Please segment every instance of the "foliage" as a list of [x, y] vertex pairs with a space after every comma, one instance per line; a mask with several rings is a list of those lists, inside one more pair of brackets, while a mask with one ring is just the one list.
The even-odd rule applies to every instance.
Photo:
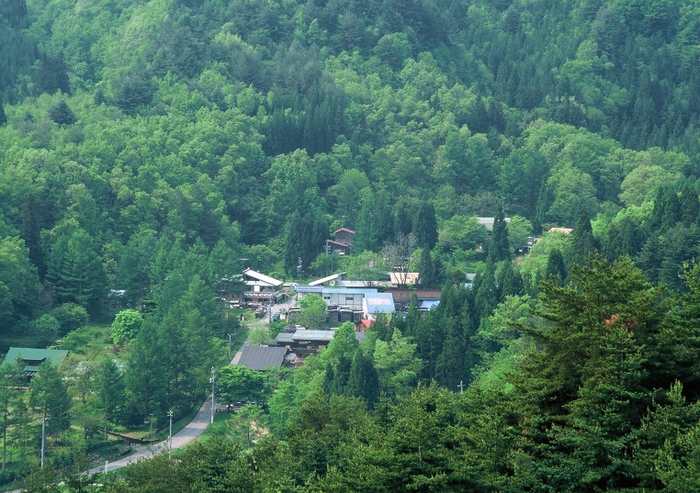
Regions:
[[327, 314], [326, 312], [327, 306], [324, 300], [318, 294], [309, 294], [297, 302], [301, 308], [301, 313], [299, 316], [300, 323], [308, 329], [315, 330], [322, 328], [327, 320]]
[[140, 312], [132, 309], [121, 310], [116, 316], [112, 325], [112, 339], [115, 345], [121, 345], [136, 337], [140, 329], [143, 322], [143, 318]]
[[223, 367], [218, 370], [216, 383], [218, 390], [219, 399], [226, 404], [233, 404], [237, 402], [259, 401], [263, 398], [264, 390], [264, 379], [263, 374], [254, 370], [250, 370], [240, 365]]

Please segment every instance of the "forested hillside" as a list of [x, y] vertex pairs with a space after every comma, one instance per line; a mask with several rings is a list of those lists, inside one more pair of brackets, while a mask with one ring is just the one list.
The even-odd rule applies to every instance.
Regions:
[[[692, 492], [697, 448], [696, 285], [692, 263], [700, 243], [699, 191], [700, 5], [690, 0], [320, 0], [276, 2], [249, 0], [3, 0], [0, 6], [0, 319], [2, 345], [49, 345], [73, 331], [75, 319], [109, 322], [125, 307], [140, 330], [123, 329], [114, 342], [123, 351], [124, 405], [106, 420], [127, 425], [175, 407], [182, 415], [198, 400], [227, 333], [238, 329], [216, 301], [244, 266], [296, 282], [343, 269], [353, 278], [375, 277], [401, 262], [420, 273], [420, 285], [445, 288], [440, 309], [421, 315], [414, 303], [405, 319], [375, 326], [367, 344], [331, 352], [274, 386], [269, 416], [273, 438], [287, 440], [231, 459], [268, 453], [283, 465], [301, 449], [305, 463], [288, 469], [285, 484], [317, 491], [376, 491], [465, 491], [638, 491], [642, 488]], [[341, 226], [356, 230], [353, 254], [340, 260], [323, 254], [324, 242]], [[349, 384], [350, 372], [377, 372], [376, 385]], [[528, 256], [511, 261], [530, 236], [542, 236]], [[492, 234], [479, 224], [475, 216], [496, 217]], [[543, 233], [553, 226], [573, 228], [573, 234]], [[465, 289], [466, 273], [477, 273], [472, 289]], [[317, 424], [315, 415], [338, 417]]]

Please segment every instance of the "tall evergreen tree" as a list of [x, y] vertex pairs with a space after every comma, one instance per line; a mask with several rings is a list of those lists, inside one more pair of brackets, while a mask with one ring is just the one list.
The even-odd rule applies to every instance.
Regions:
[[49, 116], [51, 120], [60, 125], [70, 125], [76, 122], [77, 118], [64, 99], [61, 99], [60, 101], [49, 109]]
[[508, 237], [507, 225], [504, 218], [503, 211], [499, 210], [494, 220], [493, 228], [491, 234], [491, 238], [489, 244], [488, 256], [490, 261], [497, 262], [503, 260], [509, 260], [512, 258], [512, 254]]
[[42, 418], [47, 418], [46, 429], [46, 434], [56, 436], [70, 427], [70, 417], [71, 399], [64, 381], [57, 368], [49, 359], [40, 365], [39, 370], [30, 383], [30, 405], [39, 412]]
[[96, 252], [92, 238], [85, 231], [77, 229], [69, 236], [60, 237], [52, 249], [48, 277], [54, 286], [60, 302], [74, 302], [86, 308], [92, 317], [100, 314], [106, 297], [106, 278], [101, 261]]
[[371, 356], [365, 355], [364, 350], [357, 350], [353, 359], [347, 386], [347, 395], [354, 397], [360, 397], [366, 402], [368, 409], [372, 410], [379, 400], [380, 392], [378, 375]]
[[35, 199], [34, 195], [31, 193], [26, 196], [22, 209], [22, 222], [20, 228], [20, 235], [24, 240], [26, 245], [29, 250], [29, 258], [36, 267], [41, 279], [45, 278], [47, 267], [40, 239], [40, 233], [42, 228], [39, 207]]
[[654, 208], [653, 208], [650, 222], [651, 230], [658, 234], [667, 230], [681, 220], [681, 214], [680, 203], [676, 189], [673, 185], [667, 184], [660, 187], [657, 191], [654, 201]]
[[693, 187], [688, 184], [686, 184], [681, 191], [680, 206], [681, 222], [687, 227], [697, 222], [700, 214], [700, 202], [698, 199], [698, 194]]
[[568, 259], [568, 265], [579, 264], [583, 264], [588, 256], [597, 249], [597, 243], [594, 237], [589, 217], [585, 210], [581, 210], [574, 228], [571, 234], [571, 241]]
[[418, 247], [425, 248], [432, 250], [437, 242], [438, 238], [437, 222], [433, 205], [427, 202], [422, 202], [417, 208], [414, 218], [412, 229], [415, 236]]
[[7, 117], [2, 103], [0, 100], [0, 126], [2, 126], [6, 124], [7, 122]]
[[549, 279], [554, 276], [558, 277], [560, 285], [563, 285], [566, 280], [567, 274], [563, 256], [560, 250], [555, 248], [550, 251], [545, 274], [545, 279]]
[[437, 287], [438, 283], [437, 273], [436, 273], [430, 250], [424, 248], [421, 254], [418, 283], [421, 287], [432, 288]]

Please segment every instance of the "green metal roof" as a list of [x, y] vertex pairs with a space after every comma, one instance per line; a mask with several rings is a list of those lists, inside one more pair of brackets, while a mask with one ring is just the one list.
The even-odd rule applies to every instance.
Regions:
[[17, 348], [11, 347], [8, 351], [4, 359], [2, 364], [14, 364], [19, 357], [27, 363], [24, 369], [25, 372], [37, 372], [40, 364], [47, 360], [59, 367], [68, 354], [68, 350], [53, 350], [45, 349], [23, 348]]

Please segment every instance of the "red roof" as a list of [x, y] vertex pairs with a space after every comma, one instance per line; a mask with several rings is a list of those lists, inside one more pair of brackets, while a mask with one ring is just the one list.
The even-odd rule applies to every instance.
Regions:
[[341, 228], [335, 231], [334, 230], [334, 234], [336, 234], [340, 232], [346, 232], [351, 234], [355, 234], [355, 231], [345, 228]]
[[329, 238], [328, 243], [339, 246], [345, 247], [349, 247], [349, 245], [345, 243], [332, 240], [330, 240]]

